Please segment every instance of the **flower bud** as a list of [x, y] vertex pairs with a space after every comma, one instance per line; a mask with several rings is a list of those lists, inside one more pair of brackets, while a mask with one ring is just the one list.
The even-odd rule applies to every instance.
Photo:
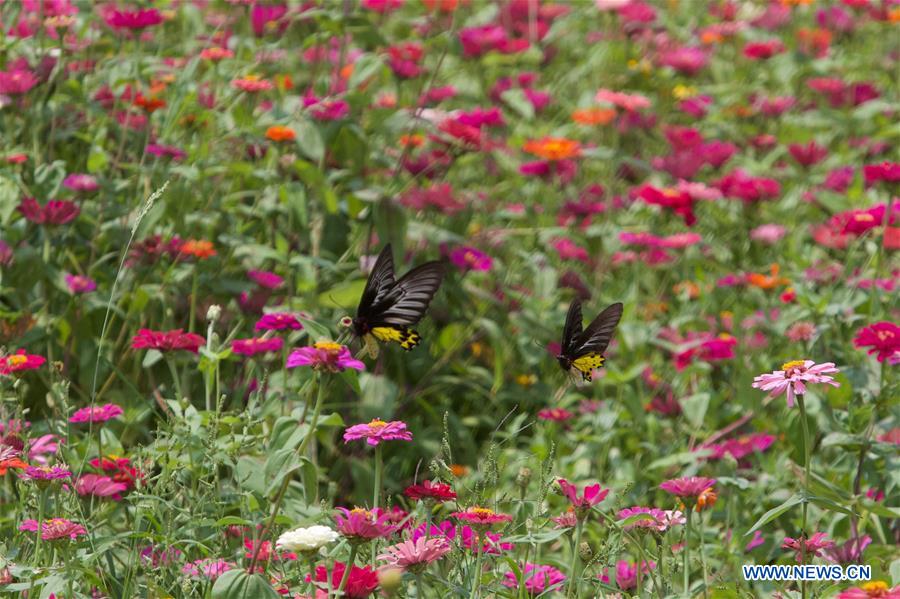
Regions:
[[523, 490], [527, 488], [530, 482], [532, 475], [532, 470], [526, 467], [522, 467], [519, 471], [516, 480], [516, 484], [519, 488]]
[[403, 571], [398, 568], [386, 568], [379, 572], [378, 577], [381, 588], [388, 597], [396, 596], [395, 595], [402, 585], [402, 577]]
[[591, 561], [593, 557], [593, 552], [588, 542], [582, 541], [578, 547], [579, 555], [583, 563], [586, 563]]
[[218, 320], [221, 315], [222, 310], [221, 306], [217, 304], [213, 304], [208, 308], [206, 316], [206, 320], [209, 322], [214, 322]]

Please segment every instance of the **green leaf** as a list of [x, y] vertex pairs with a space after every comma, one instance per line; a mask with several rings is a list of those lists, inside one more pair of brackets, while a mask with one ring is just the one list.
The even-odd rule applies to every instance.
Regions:
[[260, 576], [256, 574], [252, 574], [240, 569], [234, 569], [226, 572], [217, 579], [212, 589], [212, 599], [280, 599], [280, 595]]
[[681, 400], [683, 411], [686, 418], [693, 428], [701, 428], [710, 402], [710, 394], [704, 392], [691, 395]]
[[142, 367], [146, 369], [151, 367], [161, 360], [163, 357], [162, 353], [157, 350], [153, 349], [148, 349], [142, 361]]
[[222, 518], [221, 518], [215, 522], [215, 526], [220, 527], [235, 526], [233, 525], [243, 526], [247, 526], [253, 523], [249, 520], [235, 516], [227, 516]]
[[266, 494], [270, 495], [275, 491], [280, 488], [285, 479], [301, 468], [302, 465], [299, 457], [294, 449], [281, 449], [270, 455], [265, 464], [264, 473], [265, 478], [268, 482], [266, 489]]
[[350, 311], [355, 306], [363, 292], [366, 282], [363, 278], [336, 286], [318, 296], [318, 302], [321, 307], [330, 308], [339, 308]]
[[325, 151], [324, 142], [317, 126], [310, 120], [304, 119], [294, 123], [294, 128], [297, 135], [296, 140], [297, 146], [304, 155], [319, 164], [323, 160]]
[[306, 503], [308, 505], [315, 504], [318, 500], [318, 468], [309, 459], [305, 457], [301, 459], [301, 476], [304, 488]]
[[793, 507], [803, 502], [803, 498], [800, 495], [794, 494], [781, 504], [765, 513], [745, 534], [746, 536], [751, 534], [766, 524], [779, 517]]
[[809, 496], [809, 501], [824, 509], [846, 514], [847, 515], [853, 515], [852, 511], [846, 507], [839, 504], [834, 501], [824, 497], [818, 496]]
[[260, 467], [260, 461], [248, 456], [243, 456], [239, 458], [235, 467], [235, 477], [237, 482], [241, 488], [257, 493], [261, 495], [265, 492], [265, 480], [262, 469]]
[[535, 114], [534, 107], [525, 94], [523, 90], [517, 88], [504, 91], [501, 95], [501, 100], [506, 104], [520, 116], [525, 120], [531, 120]]

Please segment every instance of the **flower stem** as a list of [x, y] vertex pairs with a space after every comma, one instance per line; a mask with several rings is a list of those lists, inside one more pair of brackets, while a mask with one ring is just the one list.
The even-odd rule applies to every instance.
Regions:
[[380, 444], [375, 447], [375, 453], [374, 457], [375, 461], [374, 484], [373, 501], [373, 509], [379, 507], [379, 501], [381, 493], [383, 470], [382, 448]]
[[683, 558], [683, 577], [684, 595], [690, 598], [690, 574], [689, 570], [690, 564], [690, 538], [692, 514], [692, 506], [688, 506], [686, 513], [686, 519], [685, 538]]
[[196, 316], [196, 305], [198, 289], [198, 265], [195, 265], [193, 272], [192, 289], [190, 299], [190, 308], [188, 332], [193, 333], [194, 331]]
[[[806, 541], [808, 537], [807, 528], [807, 517], [809, 498], [810, 470], [810, 454], [808, 425], [804, 398], [804, 394], [797, 394], [796, 397], [800, 412], [801, 424], [801, 435], [802, 439], [804, 468], [805, 473], [804, 478], [804, 492], [802, 506], [801, 539], [800, 537], [801, 561], [805, 564], [806, 559]], [[807, 598], [807, 583], [804, 579], [801, 583], [801, 595], [803, 599]]]
[[343, 596], [344, 589], [349, 577], [351, 571], [355, 563], [358, 546], [354, 544], [355, 545], [351, 545], [350, 555], [348, 561], [345, 565], [344, 572], [338, 588], [338, 596]]
[[298, 450], [298, 455], [302, 456], [311, 440], [315, 435], [317, 425], [321, 412], [324, 401], [325, 392], [324, 391], [326, 387], [322, 378], [319, 378], [318, 383], [318, 392], [314, 409], [312, 420], [310, 424], [310, 430], [304, 438]]
[[172, 358], [166, 357], [166, 362], [168, 366], [173, 380], [173, 384], [175, 389], [176, 395], [175, 399], [180, 402], [180, 400], [184, 397], [182, 392], [181, 383], [179, 375]]
[[580, 578], [579, 565], [580, 567], [580, 557], [579, 550], [583, 528], [583, 520], [578, 518], [576, 524], [575, 533], [573, 537], [573, 552], [569, 576], [569, 585], [567, 597], [577, 597]]
[[470, 599], [477, 599], [480, 595], [480, 589], [482, 574], [482, 562], [484, 541], [481, 534], [476, 534], [475, 540], [478, 544], [477, 548], [474, 572], [474, 578], [472, 590], [470, 597]]

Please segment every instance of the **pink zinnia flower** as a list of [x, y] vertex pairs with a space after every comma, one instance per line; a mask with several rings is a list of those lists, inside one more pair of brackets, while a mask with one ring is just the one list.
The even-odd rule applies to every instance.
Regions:
[[755, 241], [759, 241], [769, 245], [773, 245], [783, 238], [787, 231], [786, 227], [776, 224], [763, 224], [750, 231], [750, 238]]
[[40, 481], [50, 481], [71, 478], [72, 472], [65, 467], [59, 466], [29, 466], [23, 472], [20, 477], [25, 480]]
[[38, 355], [28, 354], [24, 349], [20, 349], [15, 353], [4, 356], [0, 356], [0, 375], [8, 375], [15, 372], [37, 369], [47, 361], [44, 357]]
[[392, 524], [392, 516], [390, 512], [385, 512], [379, 509], [368, 510], [361, 508], [348, 509], [341, 507], [337, 508], [340, 513], [335, 516], [336, 529], [352, 543], [362, 543], [378, 538], [387, 538], [397, 531], [398, 527]]
[[[526, 563], [522, 569], [523, 579], [525, 589], [531, 596], [535, 596], [561, 589], [567, 578], [560, 570], [552, 566], [530, 563]], [[510, 571], [505, 574], [504, 586], [515, 589], [520, 587], [515, 573]]]
[[661, 489], [668, 492], [673, 495], [684, 498], [695, 498], [699, 496], [706, 490], [714, 486], [717, 480], [704, 477], [683, 477], [685, 478], [672, 479], [664, 482], [659, 485]]
[[833, 546], [834, 542], [828, 539], [826, 534], [821, 532], [816, 532], [808, 539], [801, 537], [797, 539], [789, 537], [785, 537], [783, 541], [782, 548], [787, 549], [793, 549], [796, 553], [795, 557], [797, 562], [802, 562], [804, 554], [807, 557], [813, 557], [820, 556], [822, 551]]
[[510, 515], [496, 512], [490, 509], [475, 506], [461, 512], [452, 512], [450, 516], [478, 528], [488, 528], [495, 524], [510, 522], [514, 518]]
[[451, 551], [452, 547], [447, 539], [442, 537], [434, 538], [419, 538], [415, 540], [407, 540], [397, 544], [386, 547], [377, 559], [386, 561], [388, 565], [416, 573], [421, 572], [429, 564], [439, 559]]
[[365, 439], [370, 446], [378, 446], [382, 441], [397, 440], [412, 441], [412, 433], [408, 431], [406, 423], [399, 421], [392, 421], [388, 422], [378, 419], [374, 419], [368, 423], [355, 425], [347, 428], [344, 433], [343, 438], [345, 443], [361, 439]]
[[485, 272], [490, 270], [492, 266], [492, 261], [491, 257], [476, 248], [465, 246], [453, 250], [450, 254], [450, 259], [452, 263], [464, 272], [472, 270]]
[[69, 418], [69, 423], [93, 423], [104, 422], [116, 418], [124, 413], [123, 409], [119, 406], [115, 404], [110, 403], [102, 406], [90, 406], [79, 409]]
[[283, 278], [276, 274], [268, 271], [254, 270], [250, 270], [247, 274], [249, 278], [260, 286], [269, 289], [275, 289], [282, 285], [284, 280]]
[[604, 500], [609, 493], [609, 489], [602, 489], [600, 484], [586, 486], [580, 494], [578, 487], [570, 483], [565, 479], [561, 478], [557, 481], [563, 494], [564, 494], [580, 517], [585, 517], [591, 508]]
[[302, 330], [303, 326], [294, 314], [287, 313], [270, 313], [262, 316], [257, 322], [255, 326], [255, 330]]
[[0, 94], [12, 96], [25, 94], [39, 83], [39, 79], [29, 70], [25, 69], [12, 69], [8, 71], [0, 71]]
[[[632, 564], [624, 560], [619, 560], [616, 565], [615, 584], [621, 589], [626, 591], [637, 587], [637, 580], [638, 568], [637, 564]], [[642, 577], [645, 578], [652, 570], [656, 568], [656, 563], [652, 561], [644, 561], [641, 565]], [[608, 571], [604, 569], [604, 573], [599, 576], [600, 580], [608, 585], [611, 582], [608, 575]]]
[[213, 581], [226, 572], [236, 567], [234, 564], [223, 559], [208, 558], [204, 558], [189, 562], [182, 567], [182, 572], [187, 575], [196, 578], [204, 578]]
[[337, 373], [349, 368], [361, 371], [365, 368], [364, 363], [354, 358], [347, 347], [330, 341], [318, 341], [314, 345], [295, 349], [288, 357], [286, 367], [291, 368], [302, 366], [309, 366], [316, 370]]
[[55, 434], [47, 434], [35, 439], [31, 439], [28, 446], [28, 458], [42, 465], [48, 464], [48, 455], [56, 454], [59, 449], [60, 440]]
[[[63, 518], [52, 518], [44, 521], [41, 525], [41, 538], [45, 541], [51, 541], [65, 539], [75, 540], [79, 537], [87, 534], [86, 530], [82, 525]], [[37, 532], [38, 528], [38, 522], [33, 519], [29, 519], [22, 522], [19, 527], [19, 530], [25, 532]]]
[[259, 338], [237, 339], [232, 341], [232, 353], [240, 355], [253, 356], [262, 353], [267, 353], [280, 351], [283, 346], [283, 339], [279, 337], [266, 338]]
[[619, 521], [626, 521], [633, 518], [635, 520], [622, 526], [624, 530], [629, 530], [635, 528], [645, 528], [655, 530], [660, 532], [664, 532], [673, 526], [685, 524], [686, 519], [681, 511], [669, 510], [662, 510], [658, 508], [648, 507], [637, 506], [630, 508], [626, 508], [619, 511], [617, 515]]
[[539, 419], [554, 422], [564, 422], [571, 419], [574, 415], [572, 412], [563, 408], [555, 407], [553, 408], [546, 408], [539, 411], [537, 415]]
[[202, 336], [192, 333], [186, 333], [179, 329], [167, 331], [155, 331], [147, 329], [139, 329], [137, 334], [132, 339], [132, 349], [153, 349], [163, 352], [181, 350], [186, 350], [198, 354], [199, 347], [205, 344], [206, 340]]
[[95, 191], [100, 187], [95, 177], [88, 174], [78, 173], [74, 173], [67, 176], [62, 183], [63, 186], [74, 191], [85, 192], [90, 192]]
[[79, 495], [103, 498], [110, 498], [117, 501], [122, 499], [122, 493], [128, 490], [128, 485], [118, 482], [107, 476], [95, 474], [84, 474], [75, 481], [75, 490]]
[[841, 386], [829, 375], [840, 372], [832, 362], [817, 364], [811, 360], [796, 360], [782, 364], [782, 369], [755, 377], [752, 387], [771, 392], [772, 397], [784, 393], [789, 407], [793, 407], [795, 395], [805, 394], [807, 383], [824, 383], [837, 387]]
[[95, 290], [97, 286], [95, 281], [89, 277], [81, 275], [75, 275], [68, 273], [64, 277], [67, 286], [71, 294], [80, 294], [89, 292]]
[[900, 326], [887, 321], [881, 321], [860, 329], [854, 339], [854, 346], [858, 348], [868, 348], [867, 355], [877, 354], [876, 358], [880, 363], [900, 356]]
[[886, 582], [882, 581], [873, 581], [862, 584], [861, 586], [848, 589], [842, 592], [838, 595], [837, 599], [900, 599], [900, 585], [890, 588]]
[[828, 149], [812, 141], [806, 144], [789, 144], [788, 151], [797, 163], [804, 167], [808, 167], [822, 161], [828, 154]]
[[744, 548], [744, 552], [750, 552], [755, 548], [764, 544], [765, 541], [761, 532], [762, 531], [756, 530], [752, 539], [746, 544]]
[[477, 534], [472, 527], [463, 525], [457, 526], [449, 521], [443, 521], [436, 525], [423, 524], [413, 530], [410, 537], [414, 540], [423, 537], [444, 537], [451, 541], [458, 539], [461, 546], [468, 551], [477, 552], [480, 544], [482, 553], [495, 555], [503, 551], [509, 551], [514, 548], [514, 544], [502, 542], [502, 535], [480, 528]]
[[130, 11], [126, 10], [111, 9], [105, 14], [104, 19], [109, 26], [115, 29], [121, 29], [138, 30], [157, 25], [163, 22], [163, 17], [159, 10], [152, 8], [150, 9], [142, 9]]
[[886, 162], [878, 164], [867, 165], [863, 167], [864, 178], [866, 187], [869, 187], [879, 182], [895, 183], [900, 182], [900, 163], [894, 162]]

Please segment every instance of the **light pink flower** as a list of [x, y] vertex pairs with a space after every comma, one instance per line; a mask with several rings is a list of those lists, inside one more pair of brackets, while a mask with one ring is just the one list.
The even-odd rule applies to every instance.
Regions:
[[383, 441], [396, 440], [412, 441], [412, 433], [408, 431], [406, 423], [399, 421], [392, 421], [388, 422], [378, 419], [374, 419], [368, 423], [360, 424], [349, 427], [345, 430], [343, 437], [345, 443], [361, 439], [365, 439], [369, 445], [376, 446]]
[[234, 568], [236, 565], [223, 559], [205, 558], [186, 563], [182, 569], [183, 573], [196, 578], [205, 578], [210, 580], [214, 580], [229, 570]]
[[801, 562], [804, 555], [804, 550], [806, 558], [820, 556], [822, 550], [832, 547], [835, 543], [828, 539], [826, 533], [818, 532], [812, 535], [808, 540], [803, 537], [796, 539], [789, 537], [785, 537], [783, 541], [782, 548], [787, 549], [793, 549], [796, 553], [795, 557], [797, 562]]
[[759, 241], [768, 245], [773, 245], [783, 238], [787, 231], [784, 226], [776, 224], [763, 224], [750, 231], [750, 238], [755, 241]]
[[340, 513], [335, 516], [336, 529], [352, 543], [368, 542], [373, 539], [389, 537], [399, 528], [391, 522], [392, 514], [379, 509], [367, 510], [363, 508], [355, 508], [351, 510], [341, 507], [337, 508]]
[[385, 548], [377, 559], [385, 561], [391, 566], [417, 573], [429, 564], [439, 559], [449, 552], [452, 548], [448, 540], [442, 537], [430, 538], [421, 537], [415, 540], [408, 540]]
[[95, 281], [89, 277], [81, 275], [75, 275], [67, 273], [64, 277], [65, 281], [70, 293], [77, 294], [86, 293], [95, 290], [97, 286]]
[[772, 397], [785, 393], [789, 407], [793, 407], [795, 395], [803, 395], [806, 391], [806, 383], [824, 383], [837, 387], [841, 386], [830, 375], [839, 371], [832, 362], [817, 364], [811, 360], [796, 360], [782, 364], [782, 369], [755, 377], [752, 387], [765, 391], [769, 391]]
[[[524, 586], [530, 596], [542, 596], [546, 593], [552, 593], [552, 591], [561, 589], [567, 578], [565, 574], [553, 566], [530, 563], [526, 563], [522, 569]], [[505, 574], [503, 585], [509, 588], [518, 588], [519, 584], [515, 573], [510, 571]]]
[[117, 482], [108, 476], [96, 474], [84, 474], [75, 481], [75, 490], [79, 495], [86, 496], [92, 496], [102, 498], [111, 498], [117, 501], [122, 499], [121, 494], [129, 489], [125, 483]]
[[[41, 538], [45, 541], [50, 541], [69, 538], [68, 539], [74, 540], [87, 534], [86, 530], [82, 525], [63, 518], [52, 518], [44, 521], [41, 526]], [[19, 530], [25, 532], [37, 532], [38, 528], [38, 522], [33, 519], [29, 519], [22, 522], [19, 527]]]

